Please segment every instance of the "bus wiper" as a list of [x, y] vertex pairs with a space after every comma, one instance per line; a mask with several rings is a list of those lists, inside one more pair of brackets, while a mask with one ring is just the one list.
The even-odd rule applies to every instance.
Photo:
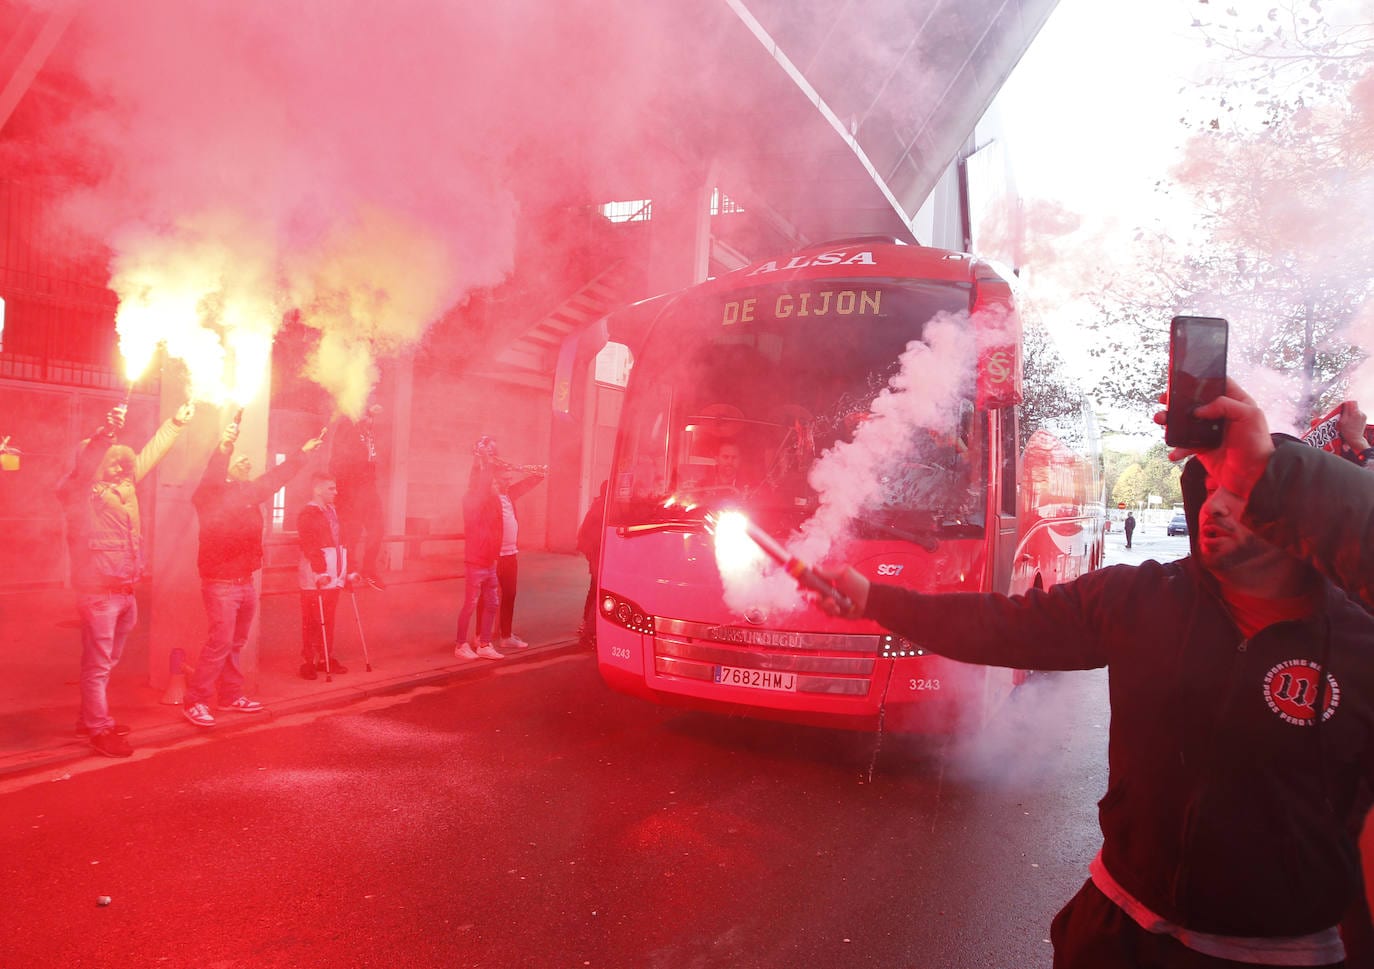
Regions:
[[917, 545], [928, 551], [934, 551], [938, 549], [940, 544], [939, 535], [935, 530], [916, 532], [901, 528], [889, 522], [875, 521], [866, 521], [861, 523], [860, 531], [868, 531], [882, 537], [891, 537]]
[[619, 534], [629, 536], [675, 530], [705, 530], [705, 521], [700, 518], [676, 518], [637, 523], [619, 526], [617, 530]]

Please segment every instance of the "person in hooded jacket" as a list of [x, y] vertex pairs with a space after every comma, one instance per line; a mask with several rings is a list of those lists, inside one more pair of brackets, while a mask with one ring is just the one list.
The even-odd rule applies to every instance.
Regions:
[[60, 483], [56, 493], [64, 509], [72, 585], [76, 592], [81, 625], [80, 710], [77, 732], [87, 736], [92, 747], [105, 756], [128, 757], [133, 750], [124, 738], [130, 730], [110, 717], [107, 699], [108, 678], [120, 660], [126, 641], [138, 618], [134, 589], [146, 565], [136, 485], [165, 457], [184, 426], [195, 414], [189, 402], [163, 423], [139, 452], [117, 442], [125, 420], [124, 404], [111, 409], [103, 426], [82, 443], [73, 471]]
[[[1084, 886], [1054, 919], [1051, 929], [1055, 969], [1123, 969], [1127, 967], [1342, 966], [1345, 953], [1337, 926], [1359, 890], [1356, 848], [1347, 826], [1357, 787], [1374, 773], [1374, 617], [1306, 563], [1261, 538], [1242, 523], [1243, 502], [1197, 461], [1190, 461], [1182, 477], [1193, 554], [1176, 562], [1107, 567], [1054, 587], [1013, 596], [985, 593], [925, 594], [871, 582], [850, 567], [832, 576], [854, 605], [847, 616], [865, 616], [937, 653], [965, 662], [1056, 670], [1108, 668], [1111, 705], [1108, 789], [1098, 806], [1103, 843]], [[1316, 451], [1288, 438], [1273, 453]]]
[[[1266, 539], [1312, 565], [1368, 610], [1374, 613], [1374, 480], [1368, 477], [1370, 451], [1358, 450], [1365, 427], [1366, 416], [1350, 401], [1343, 407], [1339, 428], [1347, 446], [1341, 456], [1318, 448], [1275, 448], [1262, 410], [1235, 380], [1228, 380], [1225, 395], [1197, 409], [1199, 416], [1224, 419], [1221, 446], [1203, 450], [1175, 449], [1169, 456], [1176, 461], [1193, 454], [1245, 502], [1244, 522]], [[1349, 967], [1374, 967], [1374, 928], [1365, 891], [1355, 896], [1341, 926]], [[1361, 837], [1374, 795], [1367, 784], [1358, 797], [1347, 823], [1352, 837], [1361, 845], [1365, 873], [1374, 868], [1369, 839]], [[1156, 423], [1165, 424], [1166, 410], [1155, 414]]]

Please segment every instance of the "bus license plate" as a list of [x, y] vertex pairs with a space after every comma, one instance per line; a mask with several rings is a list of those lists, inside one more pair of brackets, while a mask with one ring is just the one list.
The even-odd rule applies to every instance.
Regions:
[[795, 673], [789, 673], [724, 666], [714, 666], [714, 681], [719, 684], [757, 689], [791, 692], [797, 692], [797, 677]]

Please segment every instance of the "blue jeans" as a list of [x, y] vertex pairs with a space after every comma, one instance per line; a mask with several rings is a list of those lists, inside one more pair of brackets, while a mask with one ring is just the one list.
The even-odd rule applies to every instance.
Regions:
[[81, 620], [82, 650], [80, 664], [80, 690], [81, 698], [80, 721], [93, 736], [114, 727], [115, 722], [108, 712], [107, 687], [110, 674], [121, 658], [126, 641], [138, 618], [135, 595], [124, 593], [100, 593], [78, 595], [78, 609]]
[[202, 594], [208, 620], [208, 635], [188, 682], [183, 705], [209, 704], [213, 694], [217, 693], [219, 703], [227, 705], [244, 696], [244, 682], [240, 662], [240, 653], [246, 643], [257, 608], [257, 590], [251, 579], [242, 583], [206, 580], [202, 582]]
[[[488, 567], [474, 566], [469, 563], [466, 567], [464, 602], [458, 618], [457, 639], [460, 643], [466, 641], [468, 626], [474, 611], [478, 611], [478, 645], [490, 643], [494, 622], [496, 618], [499, 600], [497, 572], [494, 564]], [[482, 608], [478, 610], [479, 600]]]

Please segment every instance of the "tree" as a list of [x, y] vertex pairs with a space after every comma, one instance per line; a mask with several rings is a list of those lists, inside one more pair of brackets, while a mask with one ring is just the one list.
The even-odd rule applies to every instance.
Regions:
[[1148, 493], [1143, 478], [1142, 467], [1138, 464], [1132, 464], [1123, 470], [1117, 479], [1115, 486], [1112, 492], [1112, 499], [1118, 503], [1123, 503], [1130, 507], [1135, 507], [1146, 500]]
[[1166, 506], [1182, 501], [1180, 482], [1181, 468], [1168, 461], [1166, 446], [1161, 442], [1150, 447], [1144, 454], [1130, 455], [1123, 452], [1109, 452], [1107, 461], [1108, 471], [1108, 492], [1112, 501], [1132, 507], [1147, 502], [1150, 495], [1159, 495]]
[[1345, 396], [1353, 373], [1365, 359], [1367, 317], [1361, 312], [1374, 293], [1361, 244], [1374, 233], [1374, 210], [1365, 173], [1374, 159], [1374, 29], [1367, 23], [1328, 20], [1321, 0], [1272, 7], [1257, 23], [1245, 21], [1233, 6], [1193, 25], [1226, 56], [1225, 71], [1212, 83], [1214, 110], [1188, 123], [1193, 133], [1185, 156], [1161, 190], [1187, 194], [1200, 212], [1198, 240], [1183, 243], [1157, 231], [1140, 231], [1140, 266], [1122, 281], [1110, 280], [1093, 298], [1102, 315], [1094, 350], [1109, 366], [1102, 392], [1109, 400], [1152, 410], [1166, 362], [1166, 320], [1175, 313], [1206, 310], [1233, 320], [1229, 368], [1259, 392], [1272, 418], [1298, 427]]
[[1081, 446], [1081, 417], [1084, 404], [1083, 392], [1068, 376], [1068, 368], [1044, 325], [1034, 315], [1023, 319], [1023, 399], [1021, 407], [1022, 438], [1026, 440], [1035, 430], [1044, 428], [1071, 446]]
[[1140, 453], [1116, 450], [1103, 450], [1104, 494], [1113, 502], [1124, 500], [1116, 498], [1116, 485], [1121, 476], [1126, 469], [1140, 464]]
[[1141, 479], [1147, 494], [1160, 496], [1166, 506], [1181, 502], [1182, 498], [1180, 481], [1181, 467], [1170, 462], [1167, 456], [1169, 448], [1162, 442], [1158, 442], [1147, 451], [1141, 466]]

